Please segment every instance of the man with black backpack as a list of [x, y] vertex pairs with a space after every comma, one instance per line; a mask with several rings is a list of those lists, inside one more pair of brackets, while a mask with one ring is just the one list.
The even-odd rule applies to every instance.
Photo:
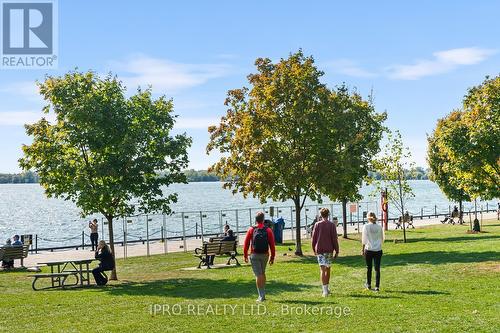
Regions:
[[[250, 260], [254, 274], [255, 273], [257, 290], [259, 295], [257, 302], [261, 302], [265, 301], [265, 289], [266, 277], [265, 272], [268, 260], [270, 265], [274, 264], [275, 252], [275, 245], [274, 236], [272, 230], [264, 225], [264, 218], [265, 216], [263, 212], [259, 211], [256, 215], [256, 225], [249, 228], [246, 235], [244, 243], [244, 259], [247, 263], [249, 257], [248, 253], [249, 248], [251, 249], [250, 256]], [[271, 254], [269, 258], [269, 250]]]

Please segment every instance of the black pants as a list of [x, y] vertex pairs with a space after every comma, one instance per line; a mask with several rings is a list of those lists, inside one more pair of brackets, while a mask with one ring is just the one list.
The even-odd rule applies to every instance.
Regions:
[[99, 266], [92, 270], [92, 273], [96, 282], [96, 284], [102, 286], [102, 285], [106, 285], [108, 281], [108, 279], [105, 274], [102, 273], [107, 270], [109, 269], [104, 269], [103, 267]]
[[90, 238], [92, 246], [92, 251], [93, 251], [97, 250], [98, 240], [98, 233], [91, 233], [90, 236]]
[[3, 260], [2, 263], [2, 268], [14, 268], [14, 260], [8, 259], [10, 260]]
[[381, 258], [383, 253], [381, 249], [380, 251], [366, 251], [365, 254], [365, 258], [367, 270], [367, 283], [370, 287], [371, 285], [372, 269], [372, 260], [374, 263], [376, 275], [376, 287], [380, 287], [380, 270]]

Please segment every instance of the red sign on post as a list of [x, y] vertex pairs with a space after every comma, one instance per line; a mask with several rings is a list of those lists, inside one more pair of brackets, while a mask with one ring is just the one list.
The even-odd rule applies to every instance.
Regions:
[[357, 211], [357, 206], [359, 205], [355, 204], [350, 204], [350, 213], [356, 213]]

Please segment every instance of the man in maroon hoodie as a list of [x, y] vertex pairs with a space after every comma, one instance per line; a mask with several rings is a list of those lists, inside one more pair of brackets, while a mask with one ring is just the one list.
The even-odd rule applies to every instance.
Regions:
[[[261, 302], [265, 301], [265, 287], [266, 279], [265, 270], [268, 261], [271, 266], [274, 262], [275, 254], [275, 245], [274, 236], [272, 230], [264, 225], [264, 212], [258, 211], [255, 218], [257, 225], [249, 228], [246, 235], [244, 243], [244, 259], [247, 264], [249, 255], [248, 257], [249, 247], [251, 250], [250, 259], [253, 271], [256, 278], [256, 285], [259, 296], [256, 302]], [[269, 258], [269, 249], [272, 255]]]
[[321, 218], [320, 221], [315, 224], [312, 234], [312, 246], [314, 253], [317, 257], [320, 268], [320, 274], [322, 285], [323, 297], [327, 297], [330, 293], [329, 289], [330, 271], [331, 262], [338, 256], [339, 250], [338, 237], [335, 224], [328, 220], [329, 214], [329, 210], [323, 207], [320, 211]]

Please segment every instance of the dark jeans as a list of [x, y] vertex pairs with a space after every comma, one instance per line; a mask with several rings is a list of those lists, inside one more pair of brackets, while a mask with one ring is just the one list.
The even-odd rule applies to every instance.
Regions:
[[109, 269], [105, 269], [100, 266], [98, 266], [92, 270], [92, 273], [96, 282], [97, 285], [106, 285], [108, 281], [108, 279], [104, 273], [103, 272]]
[[98, 233], [91, 233], [90, 236], [90, 238], [92, 246], [92, 251], [93, 251], [97, 250], [98, 240]]
[[365, 258], [367, 270], [367, 283], [370, 287], [371, 285], [372, 269], [372, 262], [374, 262], [375, 269], [376, 275], [376, 287], [380, 287], [380, 270], [381, 258], [383, 253], [381, 249], [380, 251], [365, 251]]

